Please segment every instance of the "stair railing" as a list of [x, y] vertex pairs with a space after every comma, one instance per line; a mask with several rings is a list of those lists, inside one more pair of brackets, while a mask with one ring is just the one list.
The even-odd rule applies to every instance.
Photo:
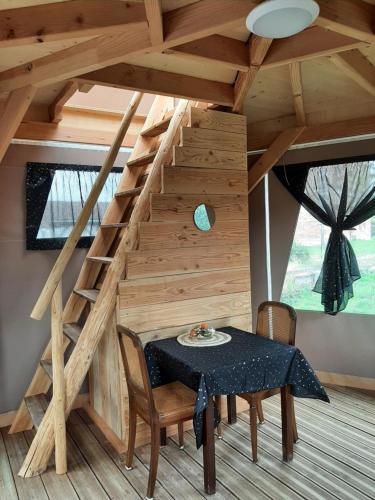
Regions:
[[51, 271], [31, 314], [31, 318], [40, 320], [51, 302], [51, 340], [53, 393], [52, 397], [56, 474], [65, 474], [67, 470], [66, 432], [65, 413], [66, 396], [65, 392], [64, 363], [63, 311], [62, 286], [62, 277], [81, 235], [87, 224], [88, 220], [109, 175], [129, 127], [143, 96], [142, 92], [135, 92], [127, 108], [113, 142], [108, 152], [102, 167], [85, 202], [76, 222], [59, 255]]

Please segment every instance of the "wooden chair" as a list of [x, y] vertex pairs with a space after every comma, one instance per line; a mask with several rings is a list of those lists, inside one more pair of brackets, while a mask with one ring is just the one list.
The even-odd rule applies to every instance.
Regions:
[[[295, 345], [296, 322], [296, 311], [290, 306], [281, 302], [267, 301], [259, 305], [258, 310], [256, 334], [271, 338], [280, 342], [290, 345]], [[257, 415], [261, 424], [264, 422], [264, 418], [262, 406], [262, 400], [279, 393], [281, 389], [277, 388], [275, 389], [261, 391], [254, 393], [240, 394], [239, 396], [248, 401], [250, 414], [250, 429], [253, 463], [257, 461]], [[295, 415], [294, 405], [292, 400], [292, 413], [293, 439], [295, 443], [298, 439]]]
[[152, 499], [157, 475], [158, 459], [160, 446], [160, 436], [164, 434], [167, 426], [178, 424], [179, 446], [183, 449], [183, 422], [193, 418], [195, 405], [196, 393], [179, 382], [164, 385], [155, 389], [151, 388], [144, 352], [139, 337], [133, 332], [118, 324], [121, 351], [124, 364], [128, 389], [129, 405], [129, 427], [128, 450], [126, 462], [126, 469], [131, 471], [135, 445], [137, 416], [141, 417], [151, 428], [151, 454], [149, 476], [147, 491], [147, 498]]

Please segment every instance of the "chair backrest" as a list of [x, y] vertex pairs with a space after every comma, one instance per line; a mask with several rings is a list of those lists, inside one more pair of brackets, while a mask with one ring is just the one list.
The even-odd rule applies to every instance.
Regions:
[[126, 379], [128, 388], [129, 398], [133, 398], [137, 405], [142, 408], [145, 412], [155, 412], [155, 405], [145, 357], [143, 347], [138, 335], [125, 327], [121, 325], [117, 325], [117, 329], [119, 334], [120, 346], [122, 357], [124, 364]]
[[268, 337], [283, 343], [291, 345], [295, 345], [296, 321], [296, 311], [290, 306], [281, 302], [271, 301], [267, 301], [260, 304], [258, 308], [257, 325], [256, 334]]

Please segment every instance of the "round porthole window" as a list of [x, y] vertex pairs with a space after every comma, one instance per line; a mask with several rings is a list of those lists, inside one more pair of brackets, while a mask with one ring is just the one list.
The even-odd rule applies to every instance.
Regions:
[[194, 223], [197, 228], [202, 231], [207, 231], [211, 230], [215, 222], [216, 216], [215, 218], [215, 213], [214, 209], [210, 206], [203, 203], [196, 207], [194, 214]]

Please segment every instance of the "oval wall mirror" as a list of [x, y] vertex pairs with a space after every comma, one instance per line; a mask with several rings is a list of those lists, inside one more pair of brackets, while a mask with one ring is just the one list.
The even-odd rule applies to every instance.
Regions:
[[211, 230], [215, 222], [216, 216], [215, 218], [215, 213], [214, 209], [210, 206], [204, 203], [197, 206], [194, 212], [194, 223], [197, 228], [202, 231], [207, 231]]

